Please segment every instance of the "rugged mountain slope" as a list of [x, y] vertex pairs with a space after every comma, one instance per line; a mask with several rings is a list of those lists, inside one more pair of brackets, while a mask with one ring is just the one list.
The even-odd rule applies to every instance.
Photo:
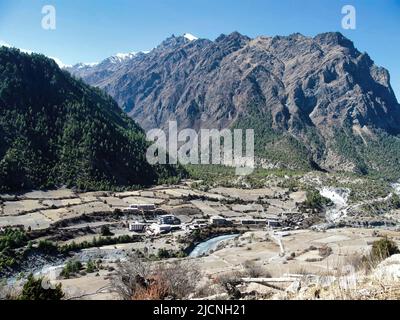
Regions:
[[400, 107], [391, 88], [389, 73], [385, 69], [377, 67], [368, 55], [357, 50], [352, 42], [339, 33], [326, 33], [310, 38], [297, 33], [287, 37], [260, 37], [252, 39], [235, 32], [229, 35], [222, 35], [214, 41], [200, 39], [192, 41], [184, 37], [171, 37], [149, 53], [134, 57], [109, 69], [94, 67], [81, 73], [74, 68], [69, 70], [87, 82], [103, 89], [116, 99], [119, 105], [145, 129], [168, 126], [168, 120], [176, 119], [180, 128], [217, 128], [232, 127], [255, 128], [257, 137], [257, 150], [265, 166], [318, 167], [330, 170], [342, 170], [384, 174], [386, 176], [395, 176], [400, 166], [400, 144], [397, 136], [400, 132]]
[[102, 92], [74, 79], [66, 72], [59, 69], [55, 62], [40, 55], [30, 55], [22, 53], [17, 50], [0, 47], [0, 191], [51, 187], [64, 184], [89, 189], [95, 189], [119, 186], [145, 185], [154, 183], [162, 175], [166, 176], [168, 170], [174, 171], [169, 167], [164, 167], [165, 173], [149, 165], [144, 157], [147, 147], [143, 132], [132, 120], [127, 117], [110, 97]]

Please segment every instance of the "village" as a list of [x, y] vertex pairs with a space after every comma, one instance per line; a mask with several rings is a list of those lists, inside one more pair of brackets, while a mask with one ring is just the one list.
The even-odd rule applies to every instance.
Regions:
[[150, 215], [156, 216], [158, 220], [146, 220], [129, 222], [129, 231], [137, 233], [145, 233], [150, 236], [164, 234], [178, 230], [191, 231], [209, 227], [213, 227], [244, 226], [271, 229], [277, 229], [280, 225], [280, 219], [275, 215], [264, 215], [265, 219], [248, 217], [246, 218], [226, 218], [219, 215], [212, 216], [208, 219], [196, 219], [190, 222], [183, 224], [179, 218], [172, 214], [161, 215], [157, 216], [157, 212], [162, 212], [153, 204], [135, 204], [121, 210], [125, 213], [128, 213], [138, 215], [142, 214], [144, 217]]
[[268, 188], [256, 190], [247, 190], [220, 188], [207, 192], [192, 189], [189, 183], [170, 187], [157, 187], [141, 191], [113, 192], [94, 192], [78, 193], [68, 189], [61, 189], [47, 192], [35, 191], [19, 195], [1, 195], [0, 227], [17, 227], [40, 234], [44, 239], [65, 242], [79, 242], [89, 238], [98, 233], [102, 227], [107, 226], [116, 235], [136, 234], [151, 237], [178, 231], [188, 232], [209, 227], [239, 227], [258, 230], [281, 227], [288, 227], [288, 220], [292, 229], [299, 229], [304, 221], [303, 214], [298, 211], [297, 204], [305, 199], [305, 192], [297, 192], [290, 195], [283, 188]]
[[[69, 189], [62, 189], [46, 191], [33, 191], [22, 194], [0, 194], [1, 203], [0, 228], [18, 228], [25, 231], [34, 239], [32, 247], [37, 247], [39, 243], [47, 242], [56, 244], [60, 247], [79, 248], [72, 256], [47, 260], [42, 256], [34, 256], [24, 263], [22, 272], [32, 271], [37, 275], [42, 275], [56, 283], [61, 283], [70, 297], [83, 295], [88, 299], [112, 299], [117, 298], [110, 290], [110, 282], [120, 261], [124, 261], [132, 254], [139, 254], [150, 259], [172, 261], [177, 258], [193, 262], [203, 273], [204, 279], [215, 279], [226, 274], [241, 272], [246, 265], [254, 264], [270, 276], [266, 279], [250, 281], [247, 286], [267, 295], [271, 294], [271, 287], [267, 290], [263, 285], [282, 286], [274, 294], [291, 285], [298, 278], [287, 276], [303, 274], [306, 269], [309, 274], [332, 273], [354, 256], [367, 253], [373, 242], [387, 235], [396, 241], [400, 241], [400, 233], [394, 226], [399, 213], [393, 211], [391, 215], [377, 222], [376, 217], [358, 217], [355, 225], [350, 215], [336, 224], [327, 221], [326, 216], [304, 209], [303, 205], [307, 198], [307, 190], [294, 190], [276, 185], [262, 188], [241, 188], [217, 186], [206, 190], [197, 189], [194, 181], [188, 180], [174, 186], [159, 186], [142, 190], [115, 192], [79, 192]], [[81, 274], [68, 278], [60, 276], [68, 261], [79, 261], [84, 264], [100, 260], [102, 267], [97, 273]], [[331, 206], [328, 212], [344, 210], [343, 206]], [[19, 276], [10, 274], [9, 280]], [[331, 198], [338, 197], [336, 192]]]

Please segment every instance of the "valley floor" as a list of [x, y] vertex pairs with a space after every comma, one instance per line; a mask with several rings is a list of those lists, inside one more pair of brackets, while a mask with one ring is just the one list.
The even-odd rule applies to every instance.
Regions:
[[[185, 181], [175, 186], [159, 186], [143, 190], [116, 192], [105, 191], [80, 193], [69, 189], [46, 191], [34, 191], [22, 194], [1, 194], [0, 228], [20, 228], [28, 234], [34, 247], [42, 241], [48, 241], [60, 247], [83, 245], [82, 249], [74, 250], [66, 256], [47, 260], [45, 256], [33, 256], [13, 273], [6, 273], [10, 283], [18, 286], [21, 275], [32, 273], [47, 277], [54, 283], [61, 283], [68, 299], [119, 299], [118, 295], [112, 292], [110, 285], [119, 261], [125, 261], [130, 254], [138, 252], [158, 261], [172, 261], [178, 259], [189, 261], [201, 270], [203, 286], [209, 288], [193, 294], [192, 298], [216, 297], [227, 298], [225, 293], [216, 283], [228, 274], [242, 274], [249, 263], [268, 275], [267, 280], [242, 279], [241, 291], [257, 298], [291, 298], [280, 296], [306, 275], [311, 277], [336, 276], [346, 266], [354, 266], [356, 258], [367, 255], [373, 242], [387, 236], [400, 246], [399, 209], [391, 205], [391, 199], [397, 196], [397, 188], [376, 198], [355, 197], [349, 188], [328, 184], [319, 177], [308, 177], [308, 183], [295, 187], [284, 184], [286, 177], [276, 179], [259, 187], [244, 185], [222, 185], [206, 186], [200, 181]], [[138, 221], [150, 229], [158, 224], [160, 216], [172, 215], [180, 220], [180, 225], [166, 233], [134, 232], [129, 230], [130, 223]], [[70, 259], [78, 260], [85, 264], [94, 261], [101, 261], [102, 267], [94, 272], [80, 272], [69, 279], [59, 275]], [[190, 258], [186, 255], [198, 244], [221, 234], [238, 234], [233, 239], [222, 241], [216, 248], [199, 257]], [[311, 187], [330, 200], [330, 204], [323, 207], [307, 207]], [[156, 210], [145, 211], [127, 210], [129, 205], [155, 205]], [[360, 209], [369, 205], [374, 210], [384, 210], [379, 216], [371, 211], [360, 214]], [[193, 235], [208, 230], [202, 238], [193, 241]], [[160, 256], [164, 249], [169, 252], [170, 256]], [[105, 226], [110, 233], [104, 236]], [[108, 243], [100, 242], [107, 238]]]
[[[343, 268], [353, 266], [354, 257], [360, 256], [367, 253], [373, 241], [377, 240], [383, 236], [388, 236], [400, 246], [400, 232], [382, 230], [378, 232], [370, 229], [355, 229], [345, 228], [343, 229], [332, 229], [325, 232], [320, 232], [308, 230], [300, 230], [291, 232], [283, 238], [285, 252], [282, 256], [278, 245], [269, 238], [267, 233], [263, 231], [246, 232], [235, 240], [230, 240], [223, 243], [218, 250], [204, 257], [196, 258], [186, 258], [195, 263], [204, 273], [203, 281], [212, 283], [221, 276], [244, 271], [244, 265], [250, 261], [261, 267], [273, 279], [289, 279], [278, 283], [280, 288], [285, 291], [297, 279], [288, 277], [288, 275], [338, 276]], [[70, 297], [93, 299], [117, 299], [118, 297], [110, 291], [110, 278], [114, 272], [101, 271], [98, 276], [93, 274], [73, 279], [54, 280], [55, 283], [62, 283], [64, 289]], [[277, 295], [282, 293], [281, 291], [258, 283], [255, 279], [252, 284], [243, 291], [252, 289], [258, 291], [261, 297]], [[327, 257], [320, 256], [320, 249], [326, 247], [332, 248], [332, 253]], [[209, 294], [212, 298], [214, 294], [224, 294], [217, 288], [213, 288]], [[132, 246], [126, 245], [116, 246], [127, 250]], [[116, 266], [113, 262], [108, 266]]]

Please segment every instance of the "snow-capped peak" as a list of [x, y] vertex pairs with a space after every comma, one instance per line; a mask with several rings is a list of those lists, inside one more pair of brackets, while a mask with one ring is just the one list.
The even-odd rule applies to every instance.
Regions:
[[95, 62], [91, 63], [79, 63], [74, 66], [75, 67], [78, 69], [89, 68], [95, 67], [95, 66], [99, 64], [98, 62]]
[[195, 36], [189, 33], [185, 33], [184, 36], [184, 38], [188, 39], [190, 41], [194, 41], [199, 39]]
[[118, 63], [122, 62], [126, 60], [129, 60], [136, 56], [137, 53], [136, 52], [132, 52], [130, 53], [117, 53], [115, 56], [111, 57], [111, 61], [114, 63]]
[[120, 53], [116, 54], [116, 57], [123, 59], [128, 59], [134, 57], [136, 54], [136, 52], [132, 52], [130, 53]]
[[87, 66], [88, 67], [93, 67], [99, 64], [98, 62], [94, 62], [90, 63], [84, 63], [83, 65]]

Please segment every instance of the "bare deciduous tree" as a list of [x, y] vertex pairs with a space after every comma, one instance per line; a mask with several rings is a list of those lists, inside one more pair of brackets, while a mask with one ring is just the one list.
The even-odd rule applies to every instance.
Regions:
[[223, 288], [230, 297], [230, 299], [235, 300], [237, 300], [241, 298], [241, 292], [235, 287], [237, 286], [241, 283], [241, 279], [243, 275], [242, 273], [235, 271], [237, 272], [232, 272], [221, 275], [216, 279], [218, 284]]
[[151, 271], [151, 267], [149, 263], [141, 259], [136, 255], [128, 256], [128, 260], [124, 262], [119, 262], [116, 269], [116, 274], [112, 279], [112, 283], [111, 283], [113, 291], [117, 293], [122, 299], [127, 300], [131, 300], [140, 287], [144, 285], [143, 281], [149, 276]]
[[243, 263], [243, 265], [244, 271], [242, 276], [244, 277], [257, 278], [262, 277], [266, 278], [270, 278], [271, 274], [261, 266], [257, 264], [253, 261], [248, 260]]
[[124, 300], [149, 300], [176, 299], [184, 299], [194, 292], [202, 274], [194, 264], [187, 261], [161, 262], [152, 262], [141, 259], [137, 256], [132, 256], [128, 261], [119, 263], [117, 267], [115, 276], [113, 277], [111, 285], [114, 291]]
[[201, 273], [196, 266], [192, 263], [185, 261], [174, 261], [176, 262], [159, 264], [154, 269], [155, 273], [161, 276], [165, 279], [170, 291], [170, 294], [176, 299], [182, 299], [188, 296], [194, 292], [201, 278]]

